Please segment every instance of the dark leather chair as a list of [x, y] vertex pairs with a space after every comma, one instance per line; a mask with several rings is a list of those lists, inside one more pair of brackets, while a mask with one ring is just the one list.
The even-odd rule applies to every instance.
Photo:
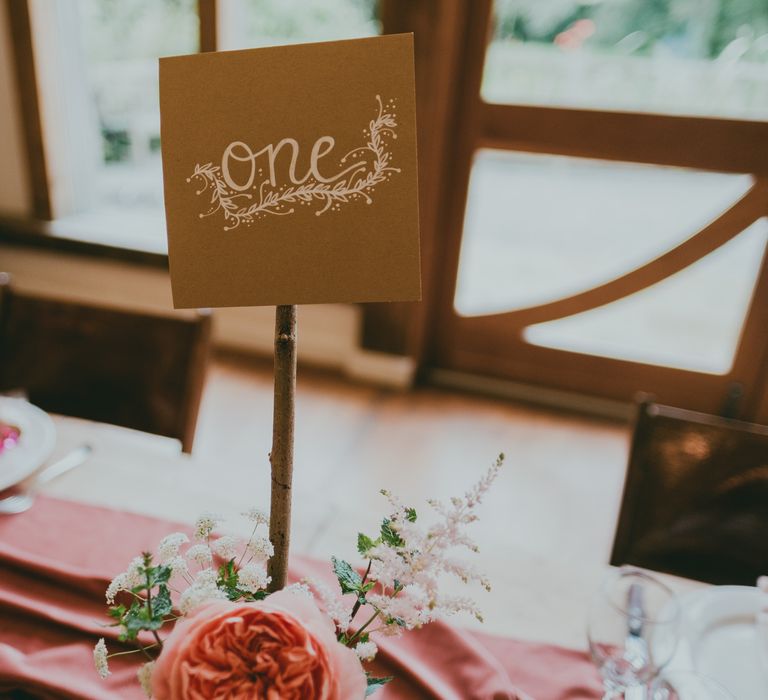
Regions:
[[200, 311], [193, 317], [179, 315], [167, 316], [133, 312], [24, 294], [13, 288], [7, 275], [0, 275], [0, 391], [22, 390], [31, 402], [50, 412], [114, 424], [179, 439], [185, 452], [191, 452], [210, 345], [210, 315]]
[[645, 400], [639, 404], [620, 514], [611, 559], [613, 565], [629, 564], [712, 583], [754, 585], [758, 576], [768, 573], [768, 427], [660, 405]]

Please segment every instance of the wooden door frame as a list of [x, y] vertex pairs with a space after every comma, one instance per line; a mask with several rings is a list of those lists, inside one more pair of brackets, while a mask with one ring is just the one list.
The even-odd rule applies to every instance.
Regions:
[[[430, 0], [385, 0], [384, 31], [416, 31], [417, 52], [417, 96], [420, 101], [420, 139], [432, 139], [429, 149], [420, 148], [422, 191], [422, 235], [424, 251], [424, 301], [417, 305], [402, 305], [378, 330], [390, 343], [377, 342], [375, 330], [385, 312], [366, 308], [367, 347], [413, 355], [421, 368], [443, 367], [525, 381], [543, 384], [625, 400], [632, 386], [662, 382], [671, 388], [663, 400], [684, 405], [693, 379], [709, 394], [724, 393], [732, 382], [746, 384], [768, 382], [768, 371], [759, 371], [768, 358], [764, 330], [768, 321], [768, 256], [764, 257], [762, 269], [739, 345], [736, 364], [729, 376], [709, 375], [530, 346], [521, 341], [512, 356], [500, 357], [482, 346], [509, 319], [489, 317], [459, 320], [466, 326], [466, 347], [456, 347], [453, 304], [469, 178], [475, 151], [480, 147], [751, 174], [758, 180], [757, 189], [739, 209], [712, 225], [720, 231], [691, 242], [684, 250], [654, 264], [653, 274], [662, 279], [687, 255], [689, 263], [733, 237], [736, 228], [768, 213], [768, 152], [754, 147], [756, 143], [768, 143], [768, 122], [487, 103], [480, 96], [485, 57], [491, 29], [492, 0], [452, 0], [444, 5]], [[450, 61], [444, 63], [430, 32], [439, 25], [450, 39]], [[768, 416], [768, 401], [755, 394], [742, 408], [748, 417]], [[421, 87], [453, 70], [450, 92], [424, 94]], [[588, 291], [595, 306], [607, 304], [615, 288]], [[429, 111], [442, 113], [438, 139], [423, 118]], [[697, 408], [717, 413], [721, 406], [710, 398]], [[644, 273], [626, 275], [637, 283]], [[441, 106], [430, 103], [436, 99], [445, 100]], [[627, 287], [624, 278], [617, 285]], [[429, 14], [432, 24], [423, 21]]]

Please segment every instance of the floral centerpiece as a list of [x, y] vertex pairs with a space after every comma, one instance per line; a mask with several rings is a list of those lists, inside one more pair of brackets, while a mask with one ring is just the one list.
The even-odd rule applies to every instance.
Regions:
[[[446, 502], [428, 501], [435, 516], [427, 526], [415, 510], [384, 490], [390, 511], [376, 536], [357, 534], [357, 552], [366, 564], [358, 570], [345, 560], [332, 558], [332, 568], [339, 585], [336, 591], [320, 580], [305, 580], [270, 593], [267, 563], [273, 552], [272, 543], [261, 532], [269, 519], [256, 509], [243, 514], [253, 525], [250, 538], [244, 542], [231, 535], [213, 536], [221, 517], [207, 513], [197, 520], [192, 543], [185, 533], [171, 533], [160, 542], [156, 552], [139, 555], [109, 584], [106, 595], [112, 625], [118, 627], [118, 639], [135, 647], [115, 654], [136, 654], [144, 659], [136, 675], [147, 695], [158, 700], [209, 700], [213, 698], [362, 700], [392, 679], [371, 676], [364, 667], [377, 654], [376, 635], [396, 635], [463, 611], [482, 620], [478, 607], [470, 598], [447, 595], [441, 587], [445, 574], [490, 588], [488, 581], [454, 554], [461, 549], [477, 550], [465, 530], [477, 517], [475, 511], [500, 470], [504, 458], [501, 454], [484, 476], [465, 495]], [[95, 667], [103, 679], [109, 675], [109, 652], [102, 637], [94, 649]]]

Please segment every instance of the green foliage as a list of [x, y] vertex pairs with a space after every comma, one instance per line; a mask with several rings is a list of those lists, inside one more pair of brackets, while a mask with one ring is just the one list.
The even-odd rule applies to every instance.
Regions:
[[363, 586], [362, 578], [352, 567], [348, 562], [332, 557], [332, 563], [334, 572], [337, 578], [343, 594], [350, 593], [356, 593], [360, 592]]
[[217, 587], [225, 593], [230, 601], [235, 601], [242, 600], [248, 602], [252, 602], [258, 600], [262, 600], [267, 597], [267, 591], [259, 591], [252, 593], [239, 588], [239, 580], [238, 569], [235, 564], [235, 560], [233, 558], [219, 567], [218, 572]]
[[362, 533], [358, 533], [357, 547], [358, 551], [361, 556], [366, 557], [371, 549], [379, 543], [376, 542], [366, 535]]
[[152, 566], [152, 556], [145, 552], [143, 564], [138, 570], [144, 581], [130, 590], [135, 598], [128, 609], [122, 604], [109, 607], [108, 615], [115, 621], [112, 626], [122, 626], [123, 630], [119, 636], [120, 641], [135, 641], [141, 631], [156, 631], [161, 628], [172, 611], [172, 602], [168, 582], [172, 572], [170, 567], [163, 564]]
[[[741, 37], [751, 40], [768, 33], [768, 3], [764, 0], [624, 0], [613, 2], [585, 2], [581, 0], [497, 0], [495, 7], [495, 31], [497, 39], [537, 42], [551, 44], [558, 35], [582, 19], [592, 21], [595, 31], [587, 43], [598, 49], [611, 50], [625, 38], [632, 36], [632, 52], [639, 54], [652, 54], [658, 49], [691, 58], [716, 58], [732, 42]], [[766, 61], [766, 56], [758, 56], [755, 48], [754, 60]]]
[[366, 672], [367, 685], [366, 694], [366, 698], [378, 690], [384, 687], [388, 683], [393, 680], [393, 677], [381, 677], [377, 678], [372, 676]]
[[402, 547], [405, 543], [403, 539], [399, 535], [392, 527], [390, 520], [385, 518], [382, 523], [380, 533], [381, 541], [393, 547]]

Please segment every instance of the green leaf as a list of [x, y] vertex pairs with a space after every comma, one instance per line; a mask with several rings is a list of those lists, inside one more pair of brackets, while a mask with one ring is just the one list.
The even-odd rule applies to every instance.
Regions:
[[406, 519], [410, 522], [414, 523], [417, 519], [417, 514], [415, 508], [406, 508]]
[[125, 614], [127, 609], [126, 609], [125, 605], [119, 604], [121, 605], [113, 606], [109, 607], [108, 616], [118, 621], [122, 620], [122, 619]]
[[388, 617], [384, 620], [387, 625], [395, 624], [398, 626], [403, 627], [407, 626], [405, 620], [399, 617]]
[[366, 697], [370, 696], [378, 690], [384, 687], [388, 683], [393, 680], [393, 677], [382, 677], [376, 678], [371, 676], [367, 675], [367, 682]]
[[146, 603], [139, 604], [135, 601], [124, 617], [123, 623], [126, 631], [125, 637], [129, 640], [135, 640], [140, 630], [157, 630], [163, 625], [164, 621], [160, 618], [150, 618], [149, 612]]
[[170, 580], [172, 573], [171, 567], [167, 565], [159, 565], [154, 567], [151, 567], [147, 570], [149, 575], [150, 588], [163, 584], [166, 584]]
[[152, 609], [153, 619], [158, 618], [162, 620], [165, 616], [171, 613], [172, 609], [172, 604], [170, 592], [168, 588], [165, 584], [159, 585], [158, 593], [153, 596], [152, 601]]
[[381, 538], [384, 543], [394, 547], [402, 547], [406, 543], [392, 527], [390, 520], [385, 518], [382, 523], [381, 528]]
[[348, 562], [332, 557], [332, 561], [334, 572], [338, 580], [343, 594], [346, 593], [358, 592], [362, 585], [362, 578], [352, 567]]
[[362, 533], [358, 533], [357, 548], [360, 555], [365, 557], [370, 550], [377, 544], [369, 537]]

